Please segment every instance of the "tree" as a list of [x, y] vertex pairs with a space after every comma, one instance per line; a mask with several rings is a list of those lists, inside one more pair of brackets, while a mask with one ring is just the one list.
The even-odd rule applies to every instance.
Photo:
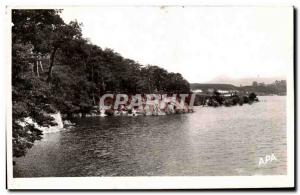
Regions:
[[35, 140], [41, 139], [42, 133], [37, 127], [25, 120], [29, 117], [37, 124], [40, 126], [46, 126], [55, 125], [53, 118], [48, 115], [43, 114], [46, 113], [54, 113], [55, 111], [51, 104], [51, 100], [52, 96], [49, 92], [49, 86], [47, 85], [33, 74], [30, 70], [30, 66], [26, 57], [28, 56], [28, 52], [27, 48], [31, 46], [27, 44], [13, 44], [12, 51], [12, 107], [12, 111], [13, 143], [13, 156], [17, 157], [24, 156], [27, 150], [27, 149], [31, 148]]
[[55, 28], [54, 29], [50, 29], [50, 32], [47, 32], [44, 34], [45, 36], [50, 35], [48, 38], [49, 44], [44, 48], [48, 51], [50, 51], [50, 65], [49, 67], [47, 80], [49, 81], [51, 80], [53, 67], [56, 53], [58, 49], [66, 48], [67, 45], [68, 47], [68, 43], [72, 40], [80, 39], [81, 37], [81, 32], [80, 25], [75, 21], [74, 23], [73, 21], [69, 23], [71, 24], [66, 25], [66, 24], [59, 25]]
[[[52, 35], [51, 32], [55, 30], [57, 26], [64, 24], [58, 14], [60, 10], [12, 10], [12, 20], [13, 24], [12, 31], [12, 101], [13, 119], [12, 123], [13, 131], [13, 156], [17, 157], [24, 156], [26, 152], [33, 144], [35, 140], [41, 139], [42, 133], [33, 123], [36, 124], [43, 127], [55, 125], [52, 117], [48, 115], [56, 111], [52, 104], [53, 99], [49, 85], [46, 83], [44, 78], [40, 78], [39, 74], [35, 75], [32, 68], [34, 63], [39, 59], [36, 58], [39, 54], [48, 55], [49, 50], [47, 48], [49, 44], [47, 37]], [[27, 120], [32, 119], [33, 124]]]
[[13, 114], [13, 153], [15, 157], [23, 156], [26, 152], [33, 144], [35, 140], [41, 139], [42, 133], [37, 127], [27, 120], [29, 117], [35, 123], [41, 126], [48, 126], [55, 125], [53, 118], [48, 115], [57, 111], [70, 116], [77, 113], [85, 114], [90, 113], [94, 106], [98, 104], [100, 96], [105, 93], [126, 93], [130, 94], [143, 93], [190, 93], [189, 83], [178, 73], [171, 73], [157, 66], [148, 65], [144, 66], [133, 60], [125, 58], [121, 55], [113, 50], [108, 48], [104, 49], [83, 38], [81, 34], [81, 25], [76, 21], [66, 24], [59, 15], [62, 10], [12, 10], [12, 84]]

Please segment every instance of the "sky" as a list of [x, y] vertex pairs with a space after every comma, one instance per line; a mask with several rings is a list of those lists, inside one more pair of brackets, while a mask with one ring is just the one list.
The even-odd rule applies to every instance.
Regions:
[[162, 67], [171, 72], [179, 72], [190, 82], [208, 82], [219, 77], [227, 77], [231, 79], [239, 79], [249, 77], [286, 77], [287, 67], [293, 65], [293, 13], [291, 7], [184, 7], [180, 6], [168, 7], [154, 7], [71, 7], [65, 8], [61, 15], [65, 22], [76, 20], [83, 24], [82, 29], [83, 36], [102, 48], [110, 48], [119, 53], [124, 57], [132, 59], [144, 65], [150, 64]]

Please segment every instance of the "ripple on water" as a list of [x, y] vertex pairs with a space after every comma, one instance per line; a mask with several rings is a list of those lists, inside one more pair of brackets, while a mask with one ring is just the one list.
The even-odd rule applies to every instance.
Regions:
[[[76, 121], [76, 126], [69, 130], [44, 135], [44, 139], [37, 142], [25, 157], [16, 159], [16, 164], [14, 168], [14, 177], [70, 176], [116, 176], [181, 175], [263, 175], [286, 174], [286, 122], [285, 97], [272, 96], [259, 98], [264, 101], [251, 105], [238, 106], [226, 108], [196, 107], [196, 112], [191, 114], [160, 116], [118, 117], [106, 117], [102, 118], [94, 117], [87, 118]], [[274, 153], [278, 160], [262, 167], [258, 166], [259, 158]]]

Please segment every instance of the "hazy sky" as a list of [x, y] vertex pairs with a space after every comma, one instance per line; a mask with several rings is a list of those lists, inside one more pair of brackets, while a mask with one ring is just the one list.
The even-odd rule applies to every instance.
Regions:
[[207, 82], [217, 77], [224, 76], [236, 79], [246, 77], [261, 77], [286, 76], [287, 66], [293, 65], [293, 31], [292, 8], [286, 7], [182, 7], [119, 7], [73, 8], [65, 8], [61, 16], [67, 22], [75, 19], [83, 24], [83, 36], [90, 39], [92, 43], [104, 48], [111, 48], [125, 57], [139, 62], [144, 65], [157, 65], [173, 72], [179, 72], [190, 82]]

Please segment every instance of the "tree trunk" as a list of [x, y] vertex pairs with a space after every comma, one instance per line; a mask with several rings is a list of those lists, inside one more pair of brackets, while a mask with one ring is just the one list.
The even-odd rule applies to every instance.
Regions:
[[[96, 105], [95, 96], [95, 91], [93, 90], [95, 90], [93, 87], [92, 97], [94, 105]], [[94, 83], [94, 67], [92, 63], [92, 76], [91, 74], [93, 85]]]
[[39, 77], [39, 65], [38, 61], [34, 62], [36, 63], [36, 67], [37, 77]]
[[42, 71], [43, 72], [44, 71], [43, 68], [42, 61], [40, 59], [39, 64]]
[[94, 81], [94, 65], [92, 63], [92, 72], [91, 77], [93, 83]]
[[102, 92], [103, 93], [104, 93], [106, 89], [105, 90], [105, 85], [104, 80], [102, 75], [101, 78], [101, 87], [100, 96], [101, 94], [101, 90]]
[[96, 105], [95, 94], [93, 89], [92, 96], [92, 100], [94, 105]]
[[35, 76], [34, 69], [34, 62], [32, 63], [28, 63], [30, 64], [30, 68], [32, 72], [32, 75]]
[[149, 94], [153, 93], [151, 91], [150, 83], [151, 81], [149, 77], [148, 78], [148, 84], [147, 82], [148, 86], [148, 90]]
[[49, 83], [50, 81], [52, 76], [52, 72], [54, 64], [55, 54], [57, 50], [57, 48], [54, 48], [51, 54], [50, 59], [50, 64], [48, 74], [48, 78], [47, 79]]

